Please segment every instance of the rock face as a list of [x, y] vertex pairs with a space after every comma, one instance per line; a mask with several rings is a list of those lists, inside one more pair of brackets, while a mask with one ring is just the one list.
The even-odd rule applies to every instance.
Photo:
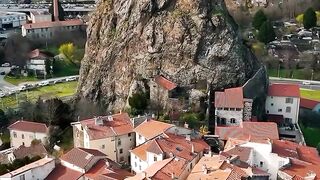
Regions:
[[[227, 11], [223, 0], [101, 0], [96, 10], [91, 16], [87, 32], [88, 38], [85, 56], [81, 65], [80, 78], [78, 89], [78, 97], [87, 99], [94, 102], [102, 101], [106, 105], [108, 110], [120, 110], [126, 105], [129, 93], [133, 93], [135, 88], [144, 84], [136, 81], [152, 78], [157, 73], [165, 76], [172, 81], [182, 86], [186, 86], [193, 82], [206, 81], [210, 90], [220, 90], [224, 88], [242, 85], [248, 79], [253, 75], [260, 65], [250, 51], [243, 44], [239, 36], [236, 25]], [[142, 90], [147, 87], [138, 87]]]

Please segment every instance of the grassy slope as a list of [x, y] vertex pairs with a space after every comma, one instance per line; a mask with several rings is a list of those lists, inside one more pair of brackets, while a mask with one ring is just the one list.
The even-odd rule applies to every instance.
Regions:
[[300, 122], [300, 127], [302, 131], [307, 145], [310, 146], [316, 147], [319, 142], [320, 144], [320, 128], [318, 128], [304, 127]]
[[[22, 100], [26, 100], [26, 99], [32, 102], [36, 101], [39, 97], [45, 97], [43, 98], [54, 97], [62, 97], [69, 96], [73, 95], [76, 91], [77, 83], [76, 81], [72, 82], [69, 82], [48, 86], [43, 87], [28, 91], [28, 92], [25, 91], [18, 94], [18, 99]], [[0, 106], [2, 109], [2, 102], [4, 108], [6, 107], [10, 107], [12, 108], [17, 107], [16, 95], [10, 95], [12, 96], [5, 97], [1, 99]]]
[[300, 89], [301, 96], [308, 99], [320, 100], [320, 91], [318, 90], [301, 89]]

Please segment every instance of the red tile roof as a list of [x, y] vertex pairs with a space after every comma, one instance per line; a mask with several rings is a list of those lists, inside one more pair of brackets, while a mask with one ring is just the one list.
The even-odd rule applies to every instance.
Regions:
[[289, 97], [300, 97], [300, 89], [299, 85], [295, 84], [270, 84], [268, 90], [268, 96], [272, 96]]
[[[144, 161], [147, 159], [146, 152], [152, 150], [150, 151], [155, 151], [154, 148], [156, 147], [150, 147], [153, 143], [157, 143], [157, 148], [159, 152], [156, 153], [164, 152], [168, 154], [171, 153], [176, 157], [184, 158], [185, 159], [189, 161], [193, 160], [197, 153], [206, 151], [210, 148], [209, 145], [202, 140], [198, 139], [192, 139], [191, 141], [187, 140], [184, 136], [180, 136], [169, 133], [166, 133], [166, 134], [157, 138], [152, 141], [149, 141], [137, 147], [131, 151], [134, 154], [142, 160]], [[190, 153], [192, 152], [192, 146], [193, 144], [194, 153]]]
[[9, 126], [8, 129], [12, 130], [16, 130], [28, 132], [47, 133], [48, 132], [48, 128], [47, 128], [46, 124], [34, 122], [28, 121], [19, 120]]
[[297, 148], [297, 152], [300, 160], [301, 160], [315, 164], [319, 165], [319, 169], [320, 167], [320, 157], [318, 152], [316, 148], [305, 146], [298, 146]]
[[224, 140], [228, 140], [228, 138], [249, 139], [255, 140], [268, 139], [279, 139], [279, 136], [277, 124], [272, 122], [243, 122], [243, 127], [225, 127], [221, 126], [215, 127], [215, 134], [219, 136], [220, 138]]
[[85, 177], [89, 179], [99, 180], [106, 179], [110, 180], [115, 179], [123, 180], [124, 179], [134, 175], [123, 169], [121, 169], [120, 165], [106, 158], [107, 159], [102, 159], [97, 162], [89, 171], [84, 174]]
[[225, 108], [223, 107], [230, 108], [243, 108], [244, 104], [243, 103], [244, 98], [243, 97], [243, 91], [242, 87], [236, 87], [238, 88], [233, 88], [225, 89], [224, 92], [215, 92], [215, 103], [214, 101], [215, 107], [220, 107]]
[[149, 147], [146, 149], [146, 151], [151, 152], [156, 154], [160, 154], [164, 153], [157, 142], [154, 140], [153, 139], [150, 143]]
[[234, 165], [230, 164], [225, 161], [224, 161], [222, 165], [221, 164], [220, 169], [224, 170], [229, 169], [233, 170], [231, 172], [231, 173], [226, 180], [235, 180], [244, 179], [248, 178], [248, 176], [245, 171], [238, 167]]
[[290, 162], [291, 166], [285, 167], [285, 168], [281, 170], [292, 177], [295, 177], [292, 179], [304, 179], [311, 173], [315, 173], [316, 175], [315, 180], [319, 180], [320, 178], [320, 164], [314, 164], [303, 161], [296, 159], [290, 159]]
[[112, 121], [108, 120], [108, 116], [100, 117], [103, 121], [103, 125], [96, 125], [95, 123], [95, 119], [92, 119], [84, 120], [80, 122], [82, 126], [87, 127], [90, 140], [102, 139], [104, 138], [111, 137], [119, 135], [127, 134], [133, 132], [133, 127], [131, 123], [129, 115], [126, 113], [118, 113], [120, 114], [116, 114], [112, 115]]
[[303, 98], [301, 98], [300, 101], [300, 107], [308, 109], [312, 109], [311, 110], [317, 105], [320, 103], [319, 101], [309, 99]]
[[59, 164], [60, 165], [56, 165], [56, 166], [51, 173], [47, 176], [45, 180], [76, 180], [80, 178], [83, 174], [83, 173], [73, 170]]
[[73, 19], [73, 20], [60, 21], [46, 22], [42, 22], [26, 24], [22, 25], [25, 29], [30, 29], [47, 28], [55, 27], [68, 26], [77, 26], [84, 25], [84, 24], [81, 20], [77, 19]]
[[97, 161], [98, 159], [93, 157], [102, 157], [100, 158], [106, 157], [106, 155], [98, 150], [81, 148], [74, 148], [72, 149], [61, 157], [60, 159], [80, 168], [87, 170], [89, 169], [88, 165], [92, 164], [93, 161]]
[[37, 58], [47, 58], [48, 56], [40, 51], [39, 49], [36, 49], [34, 50], [29, 53], [29, 57], [30, 59]]
[[282, 140], [273, 140], [272, 143], [272, 152], [278, 154], [280, 156], [285, 157], [298, 158], [298, 154], [296, 150], [300, 145], [296, 143], [290, 141]]
[[253, 149], [249, 147], [247, 147], [235, 146], [235, 147], [224, 152], [230, 155], [235, 155], [239, 156], [239, 159], [244, 162], [247, 162], [249, 160], [250, 156], [253, 152]]
[[165, 89], [170, 91], [171, 90], [172, 90], [177, 87], [177, 85], [169, 80], [162, 76], [156, 76], [154, 79], [155, 82], [159, 85]]
[[165, 131], [171, 127], [175, 126], [174, 125], [162, 122], [156, 120], [152, 120], [150, 119], [145, 121], [134, 129], [135, 132], [141, 135], [147, 139], [148, 140], [153, 138], [161, 134]]
[[37, 156], [44, 157], [48, 154], [47, 151], [42, 143], [38, 143], [40, 144], [31, 145], [30, 147], [26, 147], [22, 145], [18, 148], [13, 151], [13, 153], [16, 159], [21, 159], [28, 156], [30, 158]]

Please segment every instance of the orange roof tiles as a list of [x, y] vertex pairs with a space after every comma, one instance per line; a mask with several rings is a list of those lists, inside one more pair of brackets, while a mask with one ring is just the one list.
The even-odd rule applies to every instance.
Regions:
[[48, 56], [40, 51], [39, 49], [36, 49], [32, 51], [29, 53], [29, 58], [31, 58], [31, 59], [40, 57], [41, 58], [47, 58]]
[[228, 138], [233, 138], [257, 140], [266, 139], [279, 139], [279, 136], [277, 124], [272, 122], [243, 122], [243, 127], [229, 127], [221, 126], [215, 127], [215, 134], [219, 136], [220, 138], [224, 140], [228, 140]]
[[53, 170], [46, 178], [46, 180], [76, 180], [80, 178], [83, 174], [83, 173], [76, 171], [61, 165], [61, 164], [57, 165], [56, 166]]
[[235, 146], [235, 147], [224, 152], [231, 155], [235, 155], [239, 156], [239, 159], [244, 162], [248, 162], [248, 160], [249, 160], [252, 153], [253, 153], [253, 149], [249, 147], [247, 147]]
[[244, 104], [243, 103], [244, 100], [243, 95], [243, 91], [242, 87], [236, 87], [238, 88], [233, 88], [225, 89], [224, 92], [215, 92], [215, 107], [228, 108], [243, 108]]
[[85, 177], [89, 179], [93, 179], [98, 180], [106, 179], [110, 180], [111, 179], [117, 179], [121, 180], [134, 175], [123, 169], [121, 169], [120, 165], [106, 158], [107, 159], [102, 159], [97, 162], [89, 171], [84, 174]]
[[151, 141], [147, 142], [137, 147], [130, 151], [132, 152], [132, 153], [140, 159], [144, 161], [148, 160], [147, 159], [147, 150], [151, 143], [149, 142]]
[[313, 108], [319, 104], [320, 104], [320, 103], [319, 101], [303, 98], [301, 98], [300, 101], [300, 107], [312, 110]]
[[162, 154], [163, 152], [158, 143], [154, 140], [152, 140], [149, 147], [146, 149], [146, 151], [151, 152], [157, 154]]
[[273, 140], [272, 143], [272, 152], [278, 154], [280, 156], [285, 157], [298, 158], [298, 154], [296, 150], [300, 145], [296, 143], [290, 141], [282, 140]]
[[270, 84], [268, 90], [268, 96], [272, 96], [289, 97], [300, 97], [300, 89], [299, 85], [295, 84]]
[[159, 85], [165, 89], [170, 91], [171, 90], [172, 90], [178, 86], [174, 83], [165, 78], [166, 77], [160, 76], [156, 76], [154, 79], [155, 82]]
[[23, 27], [28, 30], [29, 29], [47, 28], [55, 27], [68, 26], [77, 26], [84, 25], [84, 24], [81, 20], [77, 19], [73, 19], [73, 20], [60, 21], [46, 22], [31, 23], [22, 25], [22, 27]]
[[16, 130], [28, 132], [35, 132], [42, 133], [46, 133], [48, 132], [48, 128], [47, 128], [46, 124], [34, 122], [19, 120], [9, 126], [8, 129], [12, 130]]
[[95, 156], [106, 157], [106, 155], [99, 151], [98, 150], [81, 148], [74, 148], [72, 149], [61, 157], [60, 159], [80, 168], [85, 169], [90, 168], [87, 166], [91, 164], [90, 163], [97, 160], [98, 159], [94, 158]]
[[28, 156], [30, 158], [35, 157], [33, 156], [38, 156], [43, 157], [48, 154], [47, 151], [42, 143], [38, 143], [40, 144], [31, 145], [30, 147], [26, 147], [22, 145], [18, 148], [13, 151], [13, 153], [16, 159], [21, 159]]
[[163, 133], [163, 132], [171, 127], [175, 126], [174, 125], [154, 120], [147, 120], [145, 121], [134, 129], [135, 132], [141, 135], [147, 139], [148, 140], [153, 138]]
[[95, 123], [95, 119], [92, 119], [84, 120], [80, 122], [82, 126], [87, 127], [87, 131], [89, 135], [90, 140], [102, 139], [107, 137], [111, 137], [119, 135], [127, 134], [133, 132], [133, 127], [131, 123], [130, 118], [127, 113], [118, 113], [120, 114], [116, 114], [112, 115], [112, 121], [108, 120], [108, 116], [100, 117], [103, 121], [103, 125], [96, 125]]
[[315, 173], [316, 177], [315, 176], [315, 180], [319, 180], [320, 178], [320, 165], [318, 164], [314, 164], [303, 161], [296, 159], [290, 159], [290, 165], [292, 166], [285, 167], [285, 168], [281, 170], [292, 177], [295, 177], [292, 179], [304, 179], [311, 173]]

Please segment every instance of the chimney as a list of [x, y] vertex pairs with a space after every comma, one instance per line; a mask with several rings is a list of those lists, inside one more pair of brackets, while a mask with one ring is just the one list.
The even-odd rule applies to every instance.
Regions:
[[189, 129], [187, 128], [189, 128], [189, 124], [185, 122], [184, 127], [185, 128]]
[[203, 164], [202, 166], [202, 170], [204, 174], [207, 174], [208, 172], [208, 168], [207, 170], [206, 164]]
[[54, 17], [54, 21], [59, 21], [59, 11], [58, 8], [59, 10], [58, 5], [58, 1], [60, 0], [53, 0], [53, 5]]
[[191, 146], [191, 152], [194, 153], [194, 146], [192, 142], [191, 144], [192, 148]]
[[175, 175], [173, 171], [171, 174], [171, 179], [175, 179]]
[[186, 136], [186, 140], [189, 141], [191, 141], [191, 135], [187, 134]]

